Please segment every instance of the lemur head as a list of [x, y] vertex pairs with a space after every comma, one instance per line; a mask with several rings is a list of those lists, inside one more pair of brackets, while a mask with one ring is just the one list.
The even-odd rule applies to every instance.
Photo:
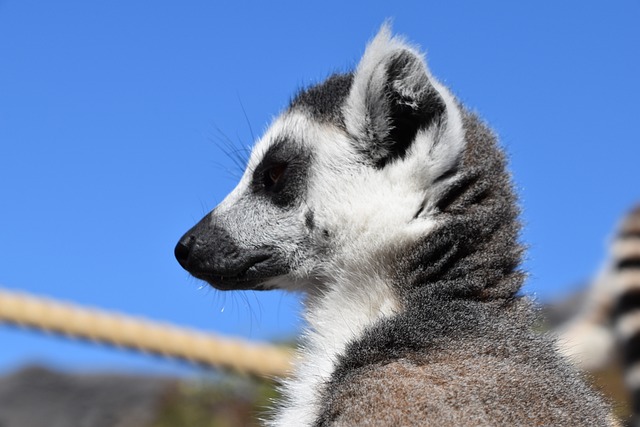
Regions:
[[298, 93], [284, 113], [278, 117], [254, 147], [246, 170], [237, 187], [212, 211], [182, 237], [175, 250], [178, 261], [190, 273], [219, 289], [267, 289], [276, 288], [310, 290], [323, 286], [327, 278], [339, 271], [351, 270], [357, 274], [369, 274], [367, 269], [376, 268], [385, 257], [392, 257], [398, 248], [427, 235], [436, 222], [433, 215], [442, 185], [454, 174], [464, 150], [464, 135], [460, 110], [452, 95], [431, 76], [421, 53], [398, 37], [393, 37], [388, 27], [384, 26], [368, 46], [354, 73], [332, 76], [322, 83]]

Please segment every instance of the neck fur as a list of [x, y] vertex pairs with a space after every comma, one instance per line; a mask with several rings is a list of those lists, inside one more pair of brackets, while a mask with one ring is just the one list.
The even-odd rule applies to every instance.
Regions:
[[366, 268], [349, 268], [343, 265], [324, 284], [319, 292], [309, 294], [306, 301], [305, 316], [308, 326], [298, 358], [295, 374], [284, 386], [284, 406], [271, 426], [312, 426], [317, 417], [323, 388], [335, 370], [340, 358], [349, 343], [361, 337], [366, 329], [382, 319], [392, 317], [398, 313], [415, 310], [421, 304], [441, 297], [482, 301], [511, 298], [518, 292], [524, 276], [518, 269], [523, 249], [518, 240], [520, 225], [517, 218], [519, 212], [510, 177], [505, 168], [506, 159], [497, 146], [495, 136], [474, 115], [464, 114], [464, 124], [467, 146], [461, 168], [437, 204], [436, 227], [404, 250], [401, 257], [387, 259], [385, 274], [380, 263], [369, 262]]
[[365, 329], [383, 318], [390, 317], [402, 310], [402, 306], [391, 286], [391, 282], [377, 276], [352, 275], [346, 274], [332, 280], [322, 293], [308, 295], [305, 304], [305, 318], [309, 326], [303, 337], [303, 343], [297, 354], [297, 364], [293, 378], [284, 383], [285, 404], [272, 426], [287, 426], [292, 425], [307, 426], [312, 425], [317, 416], [321, 389], [331, 376], [348, 343], [360, 337]]

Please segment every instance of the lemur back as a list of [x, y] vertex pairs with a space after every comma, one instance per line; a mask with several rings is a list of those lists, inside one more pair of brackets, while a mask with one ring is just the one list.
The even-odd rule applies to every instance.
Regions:
[[613, 425], [608, 407], [556, 351], [552, 339], [532, 332], [533, 310], [529, 300], [518, 295], [524, 276], [519, 267], [523, 250], [519, 242], [519, 211], [504, 156], [491, 131], [430, 74], [421, 52], [383, 27], [368, 46], [354, 73], [333, 75], [321, 84], [300, 91], [254, 147], [246, 171], [236, 189], [182, 238], [176, 247], [176, 258], [185, 269], [219, 289], [284, 289], [304, 292], [307, 329], [292, 379], [284, 383], [283, 398], [269, 426], [430, 425]]

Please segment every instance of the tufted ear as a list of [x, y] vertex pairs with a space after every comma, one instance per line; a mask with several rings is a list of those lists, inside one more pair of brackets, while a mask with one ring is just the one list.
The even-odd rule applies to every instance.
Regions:
[[355, 139], [359, 150], [368, 156], [374, 165], [382, 167], [393, 159], [404, 156], [419, 131], [439, 123], [445, 114], [447, 107], [445, 100], [436, 88], [421, 54], [399, 37], [392, 37], [389, 27], [385, 24], [376, 36], [369, 44], [355, 72], [352, 85], [343, 109], [343, 113], [347, 130]]

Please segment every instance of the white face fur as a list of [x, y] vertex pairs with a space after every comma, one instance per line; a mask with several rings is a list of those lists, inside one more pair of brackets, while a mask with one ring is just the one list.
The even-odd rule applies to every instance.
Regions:
[[[333, 276], [343, 274], [368, 275], [385, 275], [384, 260], [396, 253], [397, 249], [425, 236], [434, 225], [432, 214], [441, 178], [459, 162], [465, 144], [459, 109], [452, 95], [431, 76], [421, 55], [401, 39], [392, 37], [386, 25], [369, 45], [353, 77], [349, 90], [339, 106], [340, 121], [324, 119], [303, 106], [294, 106], [278, 117], [253, 149], [247, 169], [238, 185], [213, 212], [185, 235], [175, 250], [181, 264], [195, 275], [222, 289], [273, 288], [313, 291], [330, 283]], [[394, 122], [393, 108], [412, 112], [412, 108], [430, 111], [431, 106], [419, 105], [435, 100], [442, 109], [434, 120], [417, 127], [403, 153], [394, 156], [394, 130], [405, 122]], [[223, 240], [223, 249], [215, 248]]]

